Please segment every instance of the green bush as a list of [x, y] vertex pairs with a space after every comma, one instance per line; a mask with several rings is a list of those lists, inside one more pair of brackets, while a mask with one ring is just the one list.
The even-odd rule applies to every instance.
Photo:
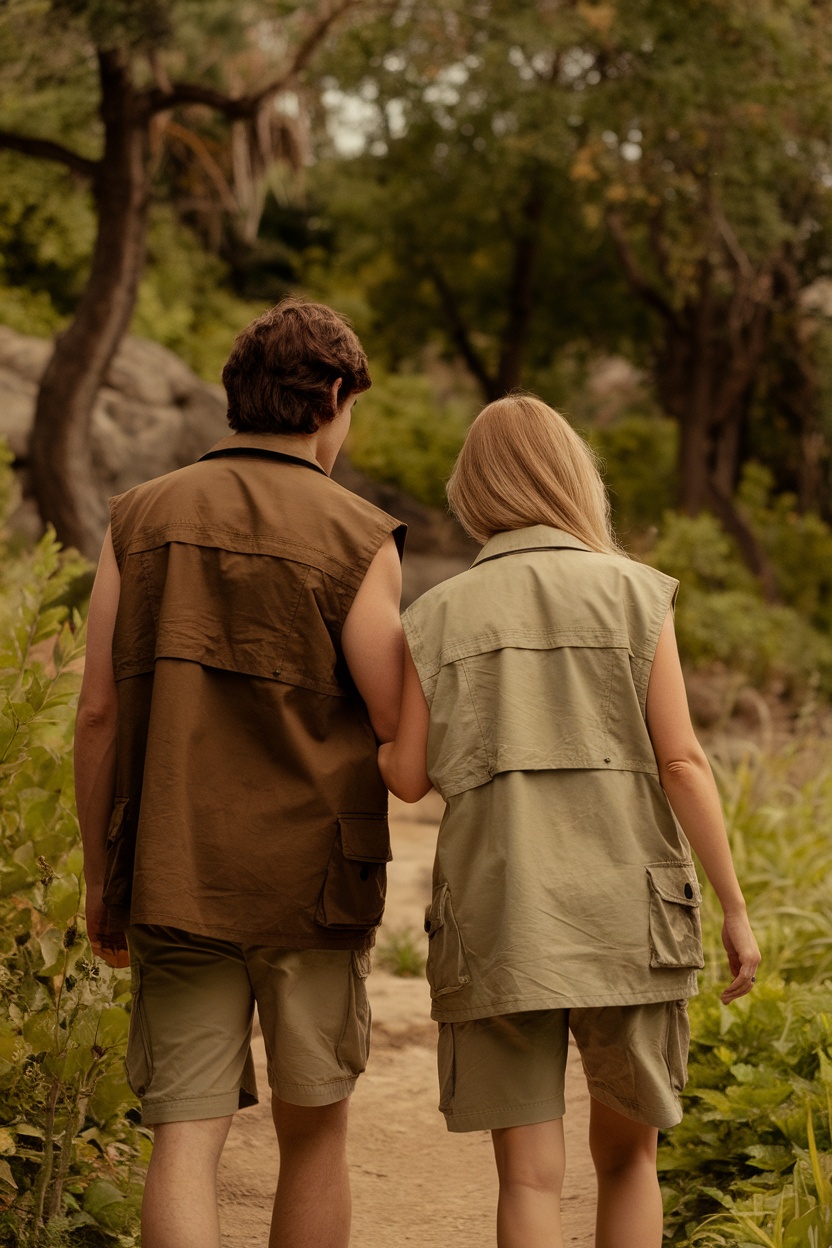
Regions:
[[721, 916], [712, 893], [706, 889], [702, 915], [707, 967], [701, 978], [700, 995], [690, 1003], [692, 1041], [684, 1121], [666, 1136], [659, 1153], [669, 1239], [677, 1245], [775, 1244], [780, 1248], [796, 1248], [813, 1243], [807, 1228], [829, 1218], [830, 1200], [823, 1181], [832, 1163], [830, 1100], [832, 1093], [832, 845], [827, 833], [832, 819], [832, 774], [815, 753], [816, 774], [798, 786], [792, 774], [817, 749], [807, 742], [804, 751], [793, 748], [778, 758], [752, 758], [731, 771], [719, 771], [729, 835], [763, 957], [759, 981], [752, 993], [726, 1008], [717, 995], [728, 974], [720, 939]]
[[775, 567], [778, 589], [785, 603], [793, 607], [816, 628], [829, 632], [832, 628], [832, 529], [815, 513], [800, 513], [797, 509], [795, 496], [788, 494], [772, 496], [773, 477], [769, 470], [761, 465], [752, 463], [746, 466], [738, 497], [749, 514], [762, 543]]
[[[138, 1215], [140, 1170], [149, 1152], [149, 1138], [125, 1115], [137, 1105], [124, 1080], [123, 1061], [128, 1024], [129, 978], [94, 960], [84, 932], [82, 858], [74, 801], [71, 746], [84, 637], [82, 619], [69, 605], [76, 583], [87, 575], [88, 565], [72, 552], [62, 552], [50, 530], [33, 550], [12, 554], [6, 546], [0, 550], [0, 933], [0, 1241], [6, 1245], [133, 1244]], [[9, 506], [13, 497], [8, 452], [0, 455], [0, 500]]]
[[428, 505], [445, 507], [444, 487], [475, 411], [466, 400], [438, 398], [428, 378], [413, 374], [380, 374], [376, 371], [372, 389], [359, 397], [354, 410], [348, 450], [355, 466], [380, 479], [391, 482]]
[[[795, 606], [771, 606], [764, 602], [758, 585], [737, 554], [735, 546], [714, 517], [706, 512], [692, 518], [668, 511], [664, 518], [661, 535], [649, 555], [649, 562], [681, 581], [676, 620], [680, 651], [686, 662], [695, 668], [719, 662], [758, 685], [777, 684], [787, 693], [800, 694], [813, 687], [832, 697], [832, 638], [806, 620]], [[803, 574], [806, 581], [814, 574], [807, 570]]]
[[676, 491], [676, 466], [678, 431], [675, 422], [655, 416], [634, 413], [622, 416], [613, 423], [600, 427], [593, 427], [586, 431], [587, 439], [601, 458], [604, 480], [610, 494], [616, 531], [625, 542], [631, 536], [660, 524], [663, 516], [674, 504]]

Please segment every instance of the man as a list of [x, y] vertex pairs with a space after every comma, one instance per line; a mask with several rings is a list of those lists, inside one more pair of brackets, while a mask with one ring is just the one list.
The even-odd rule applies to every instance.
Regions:
[[403, 525], [329, 479], [356, 397], [370, 385], [365, 353], [347, 322], [325, 306], [288, 298], [242, 331], [223, 372], [231, 434], [195, 463], [115, 498], [90, 605], [87, 660], [76, 730], [76, 788], [85, 857], [88, 930], [94, 952], [115, 966], [132, 964], [134, 998], [127, 1058], [128, 1076], [155, 1136], [142, 1210], [143, 1248], [219, 1248], [215, 1171], [234, 1111], [257, 1100], [249, 1043], [255, 1000], [267, 1050], [280, 1164], [270, 1243], [273, 1248], [345, 1248], [349, 1240], [350, 1198], [345, 1152], [348, 1097], [366, 1061], [370, 1022], [365, 987], [369, 948], [382, 913], [389, 846], [384, 788], [375, 761], [376, 744], [395, 735], [402, 678], [402, 637], [398, 614]]

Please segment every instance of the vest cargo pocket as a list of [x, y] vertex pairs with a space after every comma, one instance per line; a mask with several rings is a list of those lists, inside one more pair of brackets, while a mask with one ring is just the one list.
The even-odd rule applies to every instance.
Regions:
[[704, 966], [699, 908], [701, 904], [701, 893], [693, 862], [664, 862], [646, 865], [646, 869], [650, 890], [649, 927], [650, 947], [650, 966], [656, 968], [700, 968]]
[[109, 825], [106, 848], [103, 899], [106, 905], [114, 907], [129, 907], [131, 898], [135, 848], [135, 830], [131, 816], [131, 799], [120, 797], [115, 799]]
[[386, 863], [392, 858], [387, 817], [383, 815], [352, 815], [339, 817], [337, 834], [333, 846], [315, 916], [318, 924], [331, 929], [366, 929], [374, 927], [381, 921], [386, 893]]
[[470, 975], [466, 956], [460, 933], [453, 912], [450, 891], [447, 884], [443, 884], [435, 891], [431, 905], [426, 912], [425, 927], [429, 937], [429, 945], [426, 972], [433, 999], [458, 991], [470, 983]]

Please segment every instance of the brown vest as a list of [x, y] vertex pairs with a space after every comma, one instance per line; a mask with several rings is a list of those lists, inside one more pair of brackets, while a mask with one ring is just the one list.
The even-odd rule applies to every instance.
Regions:
[[405, 526], [332, 481], [316, 462], [296, 452], [278, 435], [237, 435], [225, 439], [196, 464], [146, 483], [111, 501], [112, 535], [122, 582], [112, 649], [119, 708], [116, 797], [109, 837], [105, 895], [114, 929], [132, 923], [167, 925], [220, 939], [293, 948], [358, 948], [367, 944], [382, 916], [389, 845], [387, 795], [377, 768], [375, 739], [367, 712], [347, 669], [340, 643], [341, 629], [371, 560], [391, 531], [402, 550]]

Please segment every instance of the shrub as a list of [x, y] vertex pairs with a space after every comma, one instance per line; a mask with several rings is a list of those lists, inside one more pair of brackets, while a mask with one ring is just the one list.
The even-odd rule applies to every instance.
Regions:
[[832, 697], [832, 639], [805, 619], [794, 606], [771, 606], [765, 603], [754, 579], [737, 554], [735, 546], [714, 517], [705, 512], [693, 518], [669, 512], [664, 517], [661, 536], [649, 555], [649, 562], [681, 581], [676, 620], [680, 651], [685, 661], [695, 668], [719, 662], [756, 684], [779, 683], [787, 692], [800, 694], [813, 687]]
[[[87, 564], [72, 552], [62, 552], [50, 530], [33, 550], [14, 555], [4, 547], [0, 583], [0, 1010], [0, 1243], [18, 1245], [134, 1243], [140, 1189], [137, 1169], [149, 1151], [149, 1139], [126, 1115], [137, 1104], [125, 1083], [122, 1066], [128, 1023], [129, 979], [94, 960], [84, 933], [82, 859], [74, 801], [71, 754], [74, 708], [79, 687], [84, 633], [81, 616], [67, 604], [76, 582], [87, 575]], [[8, 453], [0, 457], [0, 500], [12, 502]]]
[[350, 456], [355, 466], [375, 477], [393, 483], [428, 505], [445, 508], [444, 484], [451, 472], [474, 412], [469, 402], [458, 399], [441, 401], [427, 377], [410, 374], [376, 375], [372, 389], [359, 397], [354, 411], [349, 443]]
[[397, 976], [419, 978], [424, 974], [425, 960], [422, 951], [422, 938], [412, 928], [404, 928], [386, 930], [377, 950], [376, 959], [379, 966]]
[[707, 967], [702, 976], [700, 996], [691, 1001], [692, 1040], [684, 1121], [665, 1138], [660, 1151], [668, 1237], [677, 1245], [767, 1244], [785, 1248], [812, 1243], [807, 1227], [828, 1217], [829, 1198], [819, 1177], [828, 1174], [832, 1156], [830, 1097], [832, 1090], [832, 917], [828, 905], [832, 882], [832, 845], [827, 834], [832, 816], [832, 774], [822, 764], [815, 775], [798, 786], [792, 776], [804, 752], [793, 748], [777, 758], [757, 757], [720, 776], [729, 835], [763, 957], [759, 982], [752, 993], [727, 1008], [718, 1001], [717, 984], [726, 980], [727, 966], [720, 939], [721, 916], [711, 890], [704, 891], [703, 922]]
[[676, 464], [678, 432], [675, 422], [655, 416], [633, 413], [621, 417], [612, 424], [590, 428], [586, 433], [589, 442], [601, 457], [604, 480], [610, 494], [616, 530], [623, 540], [660, 524], [663, 515], [674, 505], [677, 473]]

